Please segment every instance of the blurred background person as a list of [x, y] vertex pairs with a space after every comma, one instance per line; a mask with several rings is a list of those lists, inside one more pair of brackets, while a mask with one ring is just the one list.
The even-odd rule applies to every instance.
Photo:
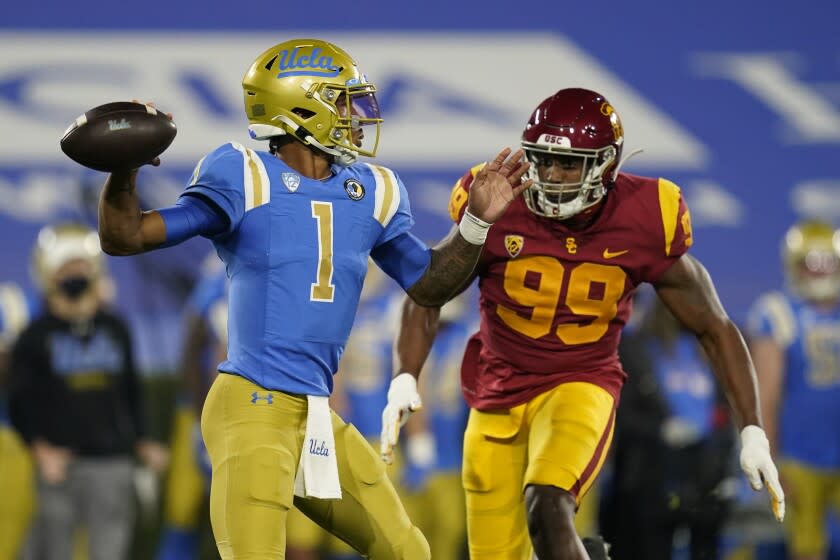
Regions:
[[35, 486], [34, 471], [29, 451], [22, 439], [12, 425], [9, 418], [6, 390], [8, 371], [8, 353], [18, 334], [28, 321], [35, 306], [33, 300], [26, 297], [22, 289], [16, 283], [0, 284], [0, 497], [0, 560], [13, 560], [17, 559], [29, 530], [35, 507]]
[[217, 373], [217, 365], [226, 358], [227, 344], [227, 294], [228, 280], [225, 267], [214, 254], [203, 263], [201, 278], [187, 301], [184, 320], [185, 330], [182, 361], [180, 394], [174, 411], [170, 444], [171, 456], [165, 489], [163, 528], [157, 556], [158, 560], [189, 560], [199, 558], [218, 558], [218, 553], [210, 537], [210, 546], [202, 546], [206, 540], [201, 537], [209, 532], [201, 530], [209, 527], [208, 505], [210, 472], [209, 459], [200, 433], [199, 420], [205, 397]]
[[840, 233], [827, 222], [806, 220], [794, 224], [784, 236], [781, 251], [786, 283], [785, 290], [765, 293], [757, 301], [749, 314], [750, 347], [759, 377], [761, 400], [767, 434], [773, 451], [782, 459], [780, 468], [786, 493], [789, 497], [789, 511], [786, 526], [791, 557], [797, 560], [821, 560], [827, 557], [829, 547], [827, 527], [829, 509], [837, 510], [840, 500]]
[[119, 560], [127, 557], [134, 517], [133, 452], [157, 472], [164, 468], [167, 454], [162, 446], [145, 438], [142, 401], [134, 366], [130, 334], [121, 319], [103, 306], [110, 294], [97, 234], [76, 223], [45, 227], [38, 235], [32, 263], [42, 292], [44, 307], [14, 342], [10, 360], [10, 407], [12, 420], [31, 448], [37, 471], [38, 507], [30, 542], [32, 559], [54, 560], [73, 557], [73, 535], [77, 526], [85, 526], [88, 535], [90, 560]]
[[657, 297], [651, 297], [651, 307], [640, 321], [637, 330], [624, 333], [620, 349], [620, 356], [628, 375], [618, 412], [614, 439], [612, 478], [603, 501], [602, 528], [607, 541], [611, 543], [611, 557], [616, 560], [634, 559], [665, 560], [675, 557], [675, 534], [688, 535], [689, 557], [693, 560], [712, 560], [718, 558], [721, 532], [730, 504], [727, 482], [733, 479], [734, 428], [729, 418], [725, 398], [717, 385], [706, 356], [693, 334], [683, 328]]

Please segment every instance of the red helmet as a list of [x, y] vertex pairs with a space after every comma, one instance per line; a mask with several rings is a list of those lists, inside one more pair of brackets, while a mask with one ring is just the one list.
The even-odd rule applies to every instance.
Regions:
[[[523, 132], [522, 146], [531, 165], [528, 173], [534, 184], [525, 194], [526, 202], [530, 210], [539, 215], [559, 219], [566, 219], [599, 202], [616, 179], [624, 138], [623, 128], [618, 115], [608, 101], [599, 93], [585, 89], [574, 88], [561, 90], [543, 101], [532, 114]], [[539, 163], [548, 157], [557, 155], [581, 158], [583, 166], [580, 181], [570, 183], [541, 181], [537, 168]]]

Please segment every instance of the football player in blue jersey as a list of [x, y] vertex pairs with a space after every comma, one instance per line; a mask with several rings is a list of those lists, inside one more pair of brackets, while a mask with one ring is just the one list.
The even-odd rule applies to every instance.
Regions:
[[754, 305], [749, 317], [750, 346], [760, 382], [760, 393], [768, 438], [782, 460], [780, 467], [789, 501], [789, 544], [795, 560], [820, 560], [826, 558], [828, 548], [826, 527], [828, 507], [840, 508], [840, 372], [840, 232], [828, 224], [817, 221], [803, 221], [788, 229], [782, 244], [782, 255], [787, 287], [784, 292], [772, 292], [762, 295]]
[[[212, 240], [230, 278], [228, 353], [201, 412], [202, 431], [212, 464], [211, 523], [222, 558], [283, 558], [286, 514], [292, 504], [365, 555], [375, 559], [429, 558], [428, 543], [408, 518], [375, 452], [359, 433], [330, 411], [327, 399], [353, 321], [369, 256], [420, 305], [442, 305], [471, 274], [490, 227], [532, 182], [521, 180], [528, 167], [519, 151], [502, 150], [475, 178], [461, 225], [432, 250], [410, 233], [412, 218], [404, 185], [391, 169], [357, 161], [357, 156], [375, 156], [381, 119], [373, 85], [346, 52], [326, 41], [299, 38], [270, 47], [255, 60], [243, 78], [244, 100], [251, 138], [268, 141], [269, 152], [256, 151], [234, 142], [223, 145], [200, 160], [187, 187], [173, 207], [141, 212], [135, 187], [137, 170], [116, 171], [108, 176], [99, 203], [99, 231], [103, 249], [110, 254], [129, 255], [174, 245], [199, 234]], [[391, 386], [392, 398], [407, 410], [420, 406], [415, 381], [403, 378], [403, 383]]]

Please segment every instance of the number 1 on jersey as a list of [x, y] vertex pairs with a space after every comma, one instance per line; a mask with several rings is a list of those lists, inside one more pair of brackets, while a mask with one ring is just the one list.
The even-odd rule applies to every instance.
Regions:
[[333, 302], [335, 287], [332, 283], [333, 269], [333, 227], [332, 204], [328, 202], [311, 201], [312, 217], [316, 220], [317, 226], [319, 255], [316, 276], [316, 282], [311, 284], [310, 301]]

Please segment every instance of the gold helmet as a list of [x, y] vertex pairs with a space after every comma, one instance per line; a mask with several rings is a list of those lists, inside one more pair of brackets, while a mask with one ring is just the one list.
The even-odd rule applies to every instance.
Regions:
[[787, 231], [782, 244], [782, 256], [786, 280], [790, 289], [799, 296], [810, 301], [822, 301], [840, 298], [840, 232], [827, 223], [813, 220], [807, 220], [795, 224]]
[[75, 223], [66, 223], [46, 226], [39, 232], [32, 256], [32, 270], [34, 279], [40, 288], [45, 291], [50, 290], [50, 284], [56, 272], [65, 264], [73, 260], [83, 260], [89, 262], [94, 279], [100, 277], [104, 270], [104, 259], [100, 246], [98, 234], [86, 226]]
[[[262, 140], [277, 136], [289, 135], [335, 157], [336, 164], [351, 165], [359, 155], [374, 157], [378, 146], [381, 118], [375, 95], [376, 88], [359, 69], [348, 53], [328, 42], [315, 39], [295, 39], [270, 47], [254, 61], [242, 80], [246, 113], [249, 120], [249, 132], [252, 138]], [[376, 125], [372, 148], [367, 149], [362, 147], [360, 126]]]

